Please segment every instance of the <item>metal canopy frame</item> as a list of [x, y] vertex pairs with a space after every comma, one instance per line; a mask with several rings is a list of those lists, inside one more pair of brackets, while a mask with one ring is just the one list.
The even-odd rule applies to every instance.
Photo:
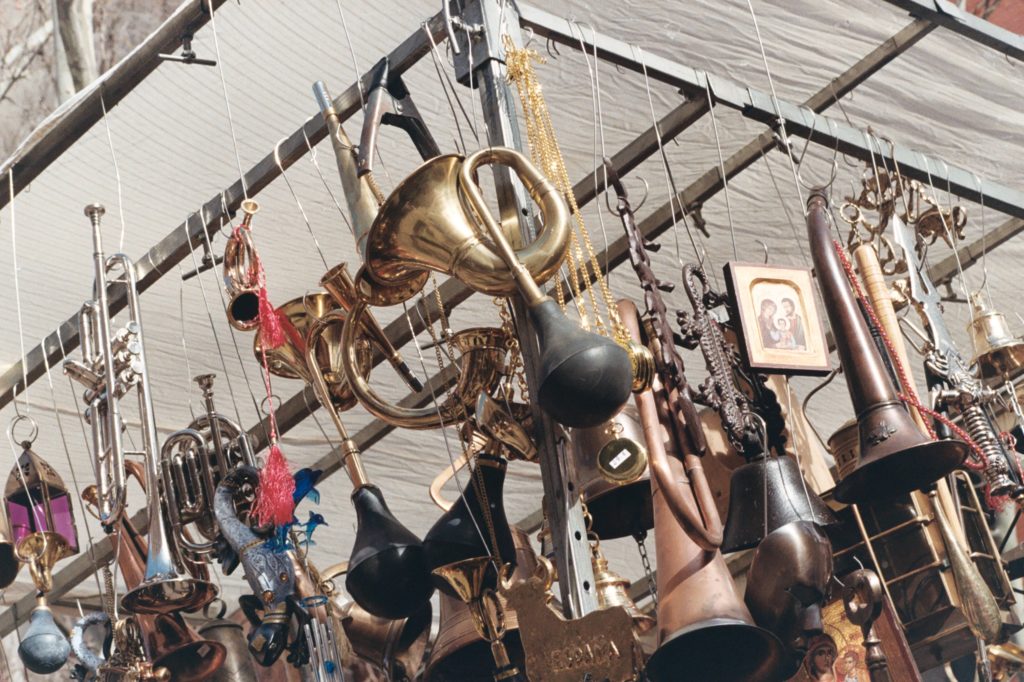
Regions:
[[[980, 259], [982, 245], [991, 249], [1024, 230], [1024, 195], [995, 183], [981, 182], [976, 175], [924, 154], [879, 142], [860, 130], [818, 115], [940, 25], [1018, 59], [1022, 56], [1021, 38], [954, 8], [943, 0], [887, 0], [919, 17], [799, 106], [775, 99], [770, 95], [639, 50], [623, 42], [598, 33], [575, 35], [573, 23], [522, 3], [518, 5], [521, 25], [550, 40], [579, 50], [581, 42], [603, 59], [640, 73], [645, 68], [651, 78], [673, 85], [690, 97], [612, 157], [621, 175], [627, 173], [708, 112], [708, 93], [713, 104], [721, 103], [770, 126], [783, 119], [788, 132], [867, 161], [896, 161], [907, 175], [926, 182], [945, 181], [960, 195], [977, 202], [983, 192], [987, 206], [1015, 216], [984, 238], [961, 247], [958, 252], [964, 269]], [[207, 0], [194, 0], [184, 4], [150, 38], [103, 78], [109, 89], [91, 89], [50, 118], [76, 121], [59, 141], [55, 126], [42, 125], [1, 169], [14, 171], [16, 190], [26, 185], [100, 118], [95, 110], [101, 91], [108, 110], [157, 66], [149, 52], [170, 51], [179, 45], [183, 26], [201, 27]], [[198, 212], [207, 219], [183, 222], [136, 264], [140, 294], [201, 243], [206, 231], [231, 217], [243, 197], [241, 179], [207, 202]], [[697, 209], [722, 187], [722, 171], [715, 166], [641, 221], [640, 228], [650, 239], [663, 233], [685, 214]], [[61, 356], [78, 346], [78, 333], [70, 319], [27, 355], [29, 385]], [[440, 12], [390, 53], [391, 66], [397, 74], [409, 68], [431, 49], [426, 31], [438, 42], [447, 38], [447, 28]], [[53, 597], [62, 595], [112, 557], [110, 543], [101, 541], [89, 553], [79, 556], [55, 575]], [[305, 140], [317, 145], [326, 135], [320, 115], [313, 115], [279, 147], [285, 169], [308, 152]], [[778, 144], [772, 130], [767, 130], [726, 159], [724, 166], [727, 179], [737, 175]], [[314, 412], [320, 405], [308, 388], [286, 400], [276, 414], [282, 434]], [[256, 195], [282, 172], [270, 153], [244, 174], [250, 194]], [[27, 595], [0, 614], [0, 637], [28, 619], [35, 595]], [[20, 360], [0, 376], [0, 408], [9, 402], [22, 387], [23, 368]], [[597, 168], [574, 186], [581, 208], [605, 189], [603, 176]], [[403, 405], [422, 405], [455, 378], [449, 369], [431, 378], [426, 389], [403, 400]], [[352, 85], [334, 101], [343, 121], [358, 111], [363, 78]], [[463, 284], [451, 279], [440, 286], [442, 306], [449, 311], [473, 294]], [[354, 436], [361, 449], [368, 449], [395, 428], [376, 419]], [[613, 269], [627, 258], [625, 238], [619, 238], [597, 260]], [[398, 349], [414, 336], [405, 320], [396, 320], [384, 330]], [[947, 282], [958, 272], [952, 255], [929, 269], [934, 282]], [[414, 331], [421, 331], [423, 319], [437, 318], [437, 302], [420, 300]], [[340, 469], [337, 448], [316, 463], [326, 478]], [[264, 421], [249, 430], [258, 445], [266, 446]], [[134, 55], [139, 62], [133, 75], [130, 69], [117, 73]], [[124, 297], [112, 297], [111, 313], [124, 308]], [[536, 527], [538, 512], [522, 520]], [[11, 198], [0, 198], [0, 208]], [[224, 1], [213, 0], [214, 10]], [[116, 92], [109, 84], [120, 83]]]

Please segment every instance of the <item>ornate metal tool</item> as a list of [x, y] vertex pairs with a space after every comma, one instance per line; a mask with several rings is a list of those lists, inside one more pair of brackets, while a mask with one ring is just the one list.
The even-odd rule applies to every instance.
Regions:
[[1024, 502], [1024, 487], [1020, 478], [1020, 468], [1015, 454], [1007, 447], [995, 426], [992, 410], [998, 396], [997, 392], [984, 385], [971, 365], [958, 350], [945, 324], [942, 314], [941, 299], [917, 255], [916, 238], [912, 230], [897, 216], [893, 216], [892, 222], [896, 243], [903, 248], [908, 267], [911, 301], [923, 320], [928, 333], [925, 363], [927, 381], [932, 393], [936, 408], [954, 417], [958, 415], [962, 427], [982, 451], [984, 459], [982, 472], [991, 496], [1009, 496], [1019, 503]]
[[879, 576], [869, 569], [860, 569], [847, 576], [843, 593], [845, 613], [850, 622], [860, 627], [863, 635], [863, 643], [866, 655], [865, 659], [872, 682], [890, 682], [887, 660], [880, 641], [873, 628], [874, 623], [881, 614], [883, 605], [884, 594]]

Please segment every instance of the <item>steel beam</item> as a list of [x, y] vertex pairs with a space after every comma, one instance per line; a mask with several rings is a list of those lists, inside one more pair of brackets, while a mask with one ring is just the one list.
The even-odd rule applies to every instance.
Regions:
[[[162, 63], [159, 54], [176, 52], [181, 45], [183, 34], [193, 34], [209, 21], [210, 0], [191, 0], [183, 3], [148, 37], [111, 68], [57, 109], [32, 131], [0, 167], [0, 177], [4, 177], [4, 187], [0, 194], [0, 209], [11, 201], [6, 174], [12, 173], [15, 196], [104, 116], [104, 107], [108, 112]], [[224, 0], [211, 0], [214, 12], [223, 4]]]
[[[194, 216], [177, 227], [134, 264], [139, 293], [144, 292], [203, 242], [205, 230], [215, 231], [222, 221], [234, 214], [244, 197], [243, 183], [240, 179], [205, 203]], [[10, 402], [15, 394], [24, 391], [23, 372], [27, 375], [29, 385], [43, 375], [45, 367], [58, 365], [63, 355], [72, 352], [79, 344], [76, 312], [27, 354], [27, 371], [23, 370], [23, 359], [19, 359], [0, 375], [0, 409]], [[280, 164], [276, 161], [273, 149], [244, 175], [249, 196], [255, 196], [310, 150], [306, 144], [315, 145], [327, 135], [322, 116], [317, 113], [283, 141], [278, 148]], [[431, 44], [424, 30], [416, 30], [389, 54], [391, 73], [402, 74], [431, 50]], [[340, 118], [343, 122], [358, 111], [361, 105], [360, 84], [369, 81], [368, 72], [333, 100]], [[127, 304], [123, 287], [111, 287], [110, 292], [110, 316], [114, 315]], [[427, 29], [438, 42], [445, 37], [443, 18], [439, 13], [426, 22]]]
[[637, 72], [646, 71], [649, 77], [674, 85], [691, 97], [711, 91], [714, 103], [720, 103], [738, 111], [747, 117], [773, 126], [782, 118], [789, 134], [807, 139], [867, 162], [898, 164], [904, 175], [954, 192], [963, 197], [1016, 217], [1024, 217], [1024, 194], [995, 182], [981, 179], [974, 173], [949, 164], [944, 160], [896, 145], [890, 146], [862, 130], [820, 115], [804, 105], [798, 106], [725, 78], [697, 70], [651, 53], [641, 55], [635, 46], [595, 31], [584, 32], [568, 20], [527, 5], [521, 5], [523, 25], [532, 28], [540, 37], [571, 46], [583, 45], [603, 59]]
[[1004, 54], [1015, 59], [1024, 61], [1024, 38], [987, 20], [963, 10], [947, 0], [887, 0], [885, 1], [908, 12], [913, 17], [926, 19], [949, 30]]

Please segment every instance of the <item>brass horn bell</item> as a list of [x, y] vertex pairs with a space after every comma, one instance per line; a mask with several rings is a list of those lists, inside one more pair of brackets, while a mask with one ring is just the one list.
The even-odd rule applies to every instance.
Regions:
[[824, 528], [837, 522], [830, 509], [804, 481], [798, 463], [790, 456], [764, 456], [733, 471], [730, 481], [729, 511], [724, 530], [722, 552], [729, 553], [753, 547], [774, 530], [794, 521], [807, 521]]
[[972, 339], [975, 354], [972, 362], [978, 365], [982, 378], [1010, 380], [1019, 375], [1024, 368], [1024, 341], [1012, 335], [1004, 315], [997, 311], [987, 307], [978, 294], [971, 297], [974, 310], [973, 318], [967, 327]]
[[258, 203], [250, 198], [242, 201], [243, 218], [236, 231], [227, 241], [223, 262], [223, 276], [228, 297], [227, 314], [229, 323], [235, 328], [241, 331], [252, 331], [259, 325], [259, 307], [258, 284], [254, 267], [257, 256], [251, 235], [251, 219], [259, 209]]

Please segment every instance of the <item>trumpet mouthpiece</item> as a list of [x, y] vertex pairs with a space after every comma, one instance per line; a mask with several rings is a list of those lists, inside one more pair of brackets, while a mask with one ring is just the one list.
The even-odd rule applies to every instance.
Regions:
[[325, 84], [323, 81], [316, 81], [313, 85], [313, 94], [322, 113], [326, 113], [333, 108], [333, 102]]
[[91, 218], [97, 218], [101, 216], [105, 213], [105, 207], [98, 203], [93, 203], [87, 205], [84, 210], [85, 215]]

